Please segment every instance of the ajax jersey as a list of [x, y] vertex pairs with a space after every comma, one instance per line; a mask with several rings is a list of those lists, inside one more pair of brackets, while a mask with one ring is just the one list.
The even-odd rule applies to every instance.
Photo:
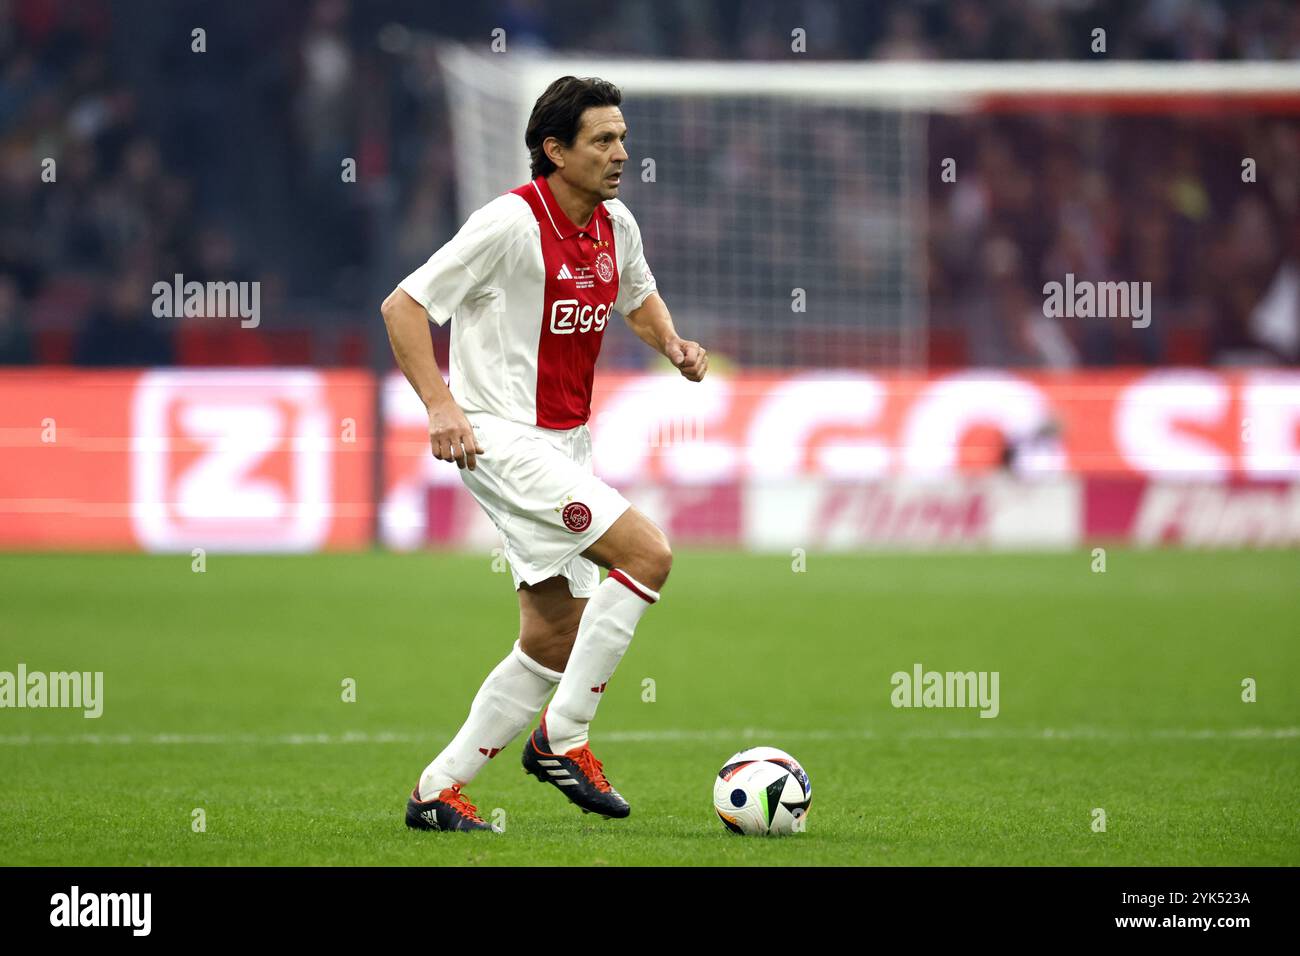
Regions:
[[598, 203], [590, 221], [581, 227], [572, 223], [558, 206], [545, 178], [539, 177], [487, 204], [472, 214], [458, 233], [399, 285], [440, 325], [452, 317], [449, 385], [453, 397], [465, 411], [480, 411], [523, 424], [558, 430], [575, 428], [589, 419], [595, 365], [605, 330], [615, 310], [623, 314], [636, 310], [657, 287], [645, 261], [638, 224], [619, 199]]

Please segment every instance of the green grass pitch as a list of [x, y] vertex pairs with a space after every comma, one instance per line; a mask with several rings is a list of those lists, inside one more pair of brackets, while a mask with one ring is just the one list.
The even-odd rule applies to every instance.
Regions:
[[[409, 833], [402, 824], [404, 801], [419, 773], [459, 724], [479, 683], [517, 636], [517, 608], [507, 574], [494, 573], [488, 556], [376, 553], [303, 557], [209, 556], [205, 573], [192, 573], [190, 556], [0, 555], [0, 671], [104, 671], [105, 709], [97, 721], [68, 710], [0, 709], [0, 856], [5, 864], [136, 865], [795, 864], [1300, 865], [1300, 553], [1108, 552], [1106, 573], [1091, 572], [1091, 554], [808, 556], [806, 572], [793, 572], [790, 557], [680, 552], [661, 604], [647, 613], [592, 725], [593, 748], [634, 810], [625, 822], [588, 817], [522, 772], [517, 739], [466, 790], [485, 816], [504, 810], [504, 834]], [[710, 810], [712, 776], [731, 752], [763, 743], [788, 749], [806, 765], [815, 791], [805, 833], [781, 841], [728, 835]], [[999, 672], [1000, 715], [982, 720], [974, 710], [893, 708], [889, 675], [920, 662], [927, 670]], [[1256, 681], [1257, 701], [1242, 702], [1242, 679]], [[356, 680], [356, 702], [342, 701], [344, 678]], [[193, 830], [194, 809], [202, 808], [207, 830]], [[1095, 808], [1105, 811], [1105, 832], [1094, 832]]]

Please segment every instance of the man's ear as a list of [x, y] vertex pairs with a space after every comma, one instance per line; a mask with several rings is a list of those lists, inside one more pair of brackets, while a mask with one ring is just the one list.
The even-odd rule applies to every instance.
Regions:
[[563, 154], [563, 146], [556, 137], [548, 137], [543, 144], [543, 149], [545, 154], [557, 168], [564, 168], [565, 164]]

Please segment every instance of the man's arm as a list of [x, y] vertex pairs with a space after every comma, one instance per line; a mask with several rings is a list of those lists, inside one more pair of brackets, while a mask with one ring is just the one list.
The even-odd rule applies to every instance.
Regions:
[[476, 468], [476, 455], [483, 452], [463, 411], [455, 402], [436, 362], [425, 308], [401, 288], [396, 288], [382, 303], [381, 310], [395, 358], [400, 368], [427, 408], [429, 417], [429, 432], [432, 451], [437, 459], [457, 462], [460, 468]]
[[625, 316], [627, 323], [642, 341], [666, 356], [688, 380], [699, 382], [703, 378], [708, 366], [707, 351], [696, 342], [682, 339], [678, 336], [666, 305], [657, 292], [652, 292], [639, 307]]

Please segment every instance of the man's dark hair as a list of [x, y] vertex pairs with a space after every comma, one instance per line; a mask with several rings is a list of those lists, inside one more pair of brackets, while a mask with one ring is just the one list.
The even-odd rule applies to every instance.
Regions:
[[622, 95], [618, 87], [602, 79], [565, 76], [554, 81], [538, 99], [534, 106], [526, 129], [525, 142], [531, 156], [531, 173], [533, 177], [548, 175], [557, 168], [542, 149], [546, 138], [554, 137], [566, 146], [572, 145], [579, 131], [583, 112], [590, 107], [620, 106]]

